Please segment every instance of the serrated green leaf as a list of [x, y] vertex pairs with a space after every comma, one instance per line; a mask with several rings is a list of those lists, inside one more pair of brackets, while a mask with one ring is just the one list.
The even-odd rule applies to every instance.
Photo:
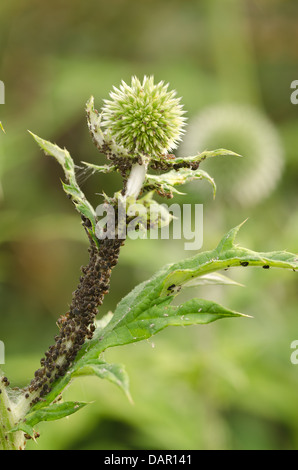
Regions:
[[107, 173], [109, 173], [113, 171], [116, 171], [117, 167], [112, 165], [97, 165], [90, 163], [86, 162], [82, 162], [83, 164], [89, 168], [94, 172]]
[[34, 426], [43, 421], [54, 421], [68, 416], [78, 411], [87, 405], [88, 403], [70, 401], [59, 404], [54, 404], [32, 411], [28, 413], [23, 421], [17, 424], [15, 428], [11, 430], [11, 432], [22, 431], [28, 433], [32, 437], [34, 434]]
[[53, 156], [63, 168], [66, 176], [67, 180], [71, 182], [74, 176], [75, 168], [74, 163], [69, 153], [66, 149], [62, 149], [57, 145], [43, 139], [39, 137], [30, 131], [29, 132], [34, 139], [45, 153], [47, 155]]
[[[101, 333], [100, 344], [96, 344], [98, 337], [93, 346], [99, 352], [112, 344], [122, 344], [126, 341], [132, 342], [137, 340], [139, 333], [130, 331], [130, 324], [134, 323], [142, 314], [157, 306], [161, 309], [167, 307], [185, 284], [194, 279], [228, 267], [253, 265], [251, 266], [276, 267], [294, 269], [298, 267], [298, 256], [285, 252], [259, 253], [236, 246], [233, 241], [241, 225], [231, 230], [221, 241], [216, 249], [204, 253], [200, 253], [192, 258], [167, 266], [157, 273], [154, 277], [138, 286], [119, 303], [111, 321]], [[146, 333], [142, 333], [143, 338]]]
[[92, 95], [89, 100], [87, 102], [86, 107], [87, 119], [89, 130], [93, 138], [96, 142], [98, 146], [102, 146], [104, 142], [104, 138], [103, 133], [100, 126], [101, 122], [101, 117], [99, 113], [94, 109], [94, 98]]
[[172, 170], [164, 174], [158, 175], [147, 174], [145, 183], [144, 187], [155, 187], [159, 191], [167, 193], [175, 192], [180, 194], [184, 194], [178, 191], [173, 187], [184, 184], [194, 180], [200, 179], [204, 179], [208, 181], [213, 187], [213, 192], [215, 197], [216, 190], [216, 186], [214, 181], [212, 177], [206, 172], [202, 170], [198, 169], [194, 170], [187, 168], [182, 168], [178, 170]]
[[27, 434], [32, 438], [34, 438], [34, 429], [33, 427], [29, 425], [24, 422], [21, 422], [18, 426], [14, 428], [9, 432], [13, 433], [12, 432], [22, 431], [26, 434]]
[[67, 182], [66, 183], [62, 182], [64, 191], [70, 196], [75, 206], [79, 213], [90, 220], [92, 227], [91, 233], [96, 242], [95, 232], [96, 220], [96, 214], [93, 207], [86, 198], [84, 194], [81, 190], [77, 182], [75, 172], [75, 166], [72, 158], [66, 149], [62, 149], [58, 146], [41, 138], [29, 131], [34, 139], [47, 155], [53, 156], [63, 168]]
[[175, 164], [190, 163], [200, 163], [206, 159], [221, 156], [235, 156], [240, 157], [242, 156], [232, 151], [224, 149], [218, 149], [211, 151], [207, 151], [207, 150], [200, 153], [198, 155], [186, 157], [177, 157], [173, 160], [171, 162], [171, 164], [177, 165]]
[[[183, 326], [203, 324], [207, 324], [223, 318], [246, 316], [228, 309], [214, 302], [201, 299], [193, 299], [178, 306], [171, 306], [166, 302], [158, 304], [144, 311], [133, 320], [126, 322], [121, 321], [111, 330], [105, 334], [99, 346], [100, 350], [104, 350], [111, 347], [127, 344], [147, 339], [169, 326]], [[86, 353], [92, 356], [96, 350]], [[99, 354], [97, 349], [96, 354]]]
[[131, 396], [129, 390], [129, 378], [124, 366], [120, 364], [110, 364], [104, 361], [97, 359], [90, 361], [81, 361], [81, 365], [78, 366], [72, 374], [73, 378], [80, 376], [90, 376], [94, 375], [102, 379], [106, 379], [115, 384], [123, 390], [129, 401], [132, 401]]
[[214, 272], [222, 269], [226, 269], [232, 267], [238, 267], [257, 266], [265, 268], [275, 267], [289, 269], [298, 269], [298, 256], [284, 251], [271, 252], [267, 253], [257, 252], [244, 248], [238, 246], [234, 244], [235, 237], [243, 223], [228, 232], [220, 242], [216, 249], [208, 252], [201, 253], [189, 259], [176, 264], [169, 274], [164, 277], [163, 288], [161, 293], [161, 297], [168, 295], [168, 289], [170, 285], [182, 286], [188, 281], [199, 276]]

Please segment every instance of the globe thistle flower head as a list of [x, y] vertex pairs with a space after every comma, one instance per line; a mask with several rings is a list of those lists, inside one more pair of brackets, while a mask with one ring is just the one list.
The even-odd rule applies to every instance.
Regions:
[[118, 90], [115, 86], [114, 91], [110, 93], [111, 100], [105, 100], [102, 112], [102, 120], [101, 124], [105, 127], [107, 132], [115, 141], [118, 145], [135, 154], [147, 155], [150, 157], [160, 157], [164, 154], [169, 152], [177, 147], [183, 133], [186, 119], [180, 102], [180, 98], [176, 98], [176, 91], [168, 91], [168, 85], [162, 81], [155, 85], [153, 76], [149, 77], [145, 76], [142, 84], [137, 77], [132, 77], [131, 86], [127, 85], [123, 80]]

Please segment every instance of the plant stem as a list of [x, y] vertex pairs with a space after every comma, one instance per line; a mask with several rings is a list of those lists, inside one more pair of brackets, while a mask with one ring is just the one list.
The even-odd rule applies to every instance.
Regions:
[[9, 432], [15, 425], [19, 418], [15, 413], [15, 405], [11, 401], [8, 395], [6, 387], [3, 380], [4, 379], [0, 369], [0, 450], [24, 450], [24, 435], [22, 431], [11, 433]]
[[137, 163], [132, 166], [131, 172], [126, 185], [126, 191], [125, 196], [128, 197], [132, 197], [135, 199], [139, 198], [138, 197], [144, 182], [146, 176], [147, 168], [147, 163], [145, 163], [141, 165]]

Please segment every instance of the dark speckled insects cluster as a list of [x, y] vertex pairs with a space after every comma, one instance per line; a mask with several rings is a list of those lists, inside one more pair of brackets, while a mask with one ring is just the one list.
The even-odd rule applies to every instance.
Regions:
[[152, 160], [150, 163], [150, 168], [154, 170], [164, 171], [177, 170], [181, 169], [182, 168], [188, 168], [192, 170], [196, 170], [199, 168], [200, 164], [203, 160], [202, 158], [199, 162], [193, 162], [187, 161], [176, 163], [175, 162], [175, 157], [170, 154], [164, 154], [160, 160]]
[[108, 293], [110, 284], [111, 270], [117, 264], [120, 248], [124, 241], [116, 239], [106, 239], [99, 242], [101, 243], [99, 249], [91, 239], [89, 251], [89, 262], [87, 266], [81, 268], [82, 274], [77, 288], [73, 294], [72, 302], [68, 313], [60, 317], [57, 323], [60, 330], [58, 335], [55, 338], [55, 344], [50, 347], [41, 360], [41, 367], [35, 372], [35, 376], [28, 387], [25, 391], [25, 398], [31, 399], [30, 405], [34, 405], [50, 392], [53, 382], [59, 378], [65, 375], [86, 339], [91, 339], [95, 330], [94, 320], [97, 313], [97, 308], [102, 304], [104, 296]]

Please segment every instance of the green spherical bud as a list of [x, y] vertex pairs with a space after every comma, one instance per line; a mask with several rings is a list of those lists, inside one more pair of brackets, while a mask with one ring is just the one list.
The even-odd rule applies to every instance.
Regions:
[[168, 84], [165, 85], [162, 81], [155, 85], [154, 78], [145, 76], [142, 84], [136, 77], [132, 77], [131, 86], [127, 85], [123, 80], [118, 90], [114, 86], [114, 91], [110, 93], [111, 100], [105, 100], [102, 112], [102, 120], [101, 124], [106, 128], [106, 132], [114, 139], [116, 143], [132, 153], [147, 155], [150, 157], [159, 157], [177, 147], [178, 142], [181, 140], [181, 136], [184, 132], [183, 128], [186, 120], [183, 116], [184, 112], [180, 103], [180, 98], [176, 98], [176, 91], [168, 91]]

